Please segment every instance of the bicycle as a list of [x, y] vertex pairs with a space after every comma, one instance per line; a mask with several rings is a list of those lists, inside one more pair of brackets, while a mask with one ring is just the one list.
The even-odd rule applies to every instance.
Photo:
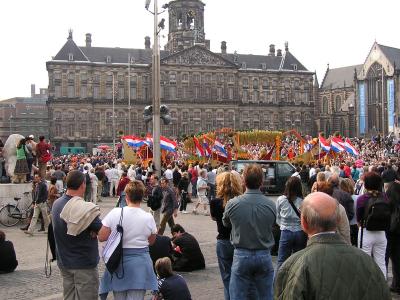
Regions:
[[2, 206], [0, 210], [0, 224], [7, 227], [11, 227], [16, 225], [22, 220], [26, 219], [30, 217], [31, 213], [34, 208], [32, 204], [33, 201], [29, 197], [30, 192], [24, 192], [23, 195], [28, 200], [27, 203], [30, 203], [27, 208], [19, 206], [21, 198], [19, 197], [13, 197], [16, 204], [10, 203]]

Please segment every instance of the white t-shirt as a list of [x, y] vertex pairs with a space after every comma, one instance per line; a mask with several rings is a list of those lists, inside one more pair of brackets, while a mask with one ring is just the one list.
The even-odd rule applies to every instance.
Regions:
[[169, 180], [173, 179], [173, 171], [171, 169], [167, 169], [164, 174], [165, 177]]
[[[153, 216], [149, 213], [140, 208], [124, 206], [122, 226], [124, 230], [123, 241], [123, 248], [143, 248], [149, 245], [148, 241], [148, 237], [152, 234], [156, 234], [157, 230], [155, 222]], [[102, 224], [112, 230], [114, 230], [119, 223], [120, 218], [121, 214], [121, 208], [113, 208], [105, 217], [102, 221]]]

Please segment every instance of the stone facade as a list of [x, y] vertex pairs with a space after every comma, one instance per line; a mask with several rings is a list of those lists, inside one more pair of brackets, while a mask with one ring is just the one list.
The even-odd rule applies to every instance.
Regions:
[[[315, 90], [313, 84], [314, 73], [307, 70], [293, 55], [285, 43], [285, 51], [279, 50], [275, 53], [275, 46], [271, 44], [268, 55], [246, 55], [226, 52], [226, 42], [221, 42], [221, 53], [211, 52], [204, 34], [204, 4], [198, 0], [182, 1], [171, 1], [169, 8], [170, 24], [169, 41], [161, 55], [161, 103], [168, 105], [172, 119], [171, 125], [162, 126], [162, 134], [168, 137], [175, 137], [227, 127], [238, 129], [258, 129], [285, 130], [294, 128], [305, 134], [315, 134], [313, 117], [314, 113]], [[46, 64], [49, 77], [49, 112], [51, 141], [58, 147], [65, 146], [81, 146], [89, 148], [96, 142], [112, 142], [113, 130], [138, 135], [152, 129], [146, 127], [142, 117], [144, 106], [152, 104], [152, 87], [151, 58], [152, 54], [149, 38], [145, 37], [145, 49], [106, 48], [91, 46], [91, 35], [86, 35], [86, 47], [79, 47], [74, 43], [71, 31], [67, 42], [55, 57]], [[113, 94], [115, 109], [115, 125], [113, 128]], [[130, 110], [131, 128], [128, 127]], [[129, 111], [129, 99], [132, 106]]]
[[4, 143], [10, 134], [20, 134], [24, 136], [34, 135], [36, 140], [41, 135], [46, 136], [46, 140], [49, 136], [49, 127], [47, 105], [46, 106], [47, 98], [47, 89], [41, 88], [39, 94], [35, 94], [35, 85], [31, 85], [31, 97], [16, 97], [0, 101], [0, 138]]

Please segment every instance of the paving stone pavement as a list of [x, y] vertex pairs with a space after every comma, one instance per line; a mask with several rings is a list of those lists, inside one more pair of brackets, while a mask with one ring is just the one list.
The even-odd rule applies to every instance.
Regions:
[[[7, 239], [12, 241], [16, 250], [19, 265], [16, 271], [10, 274], [4, 274], [0, 275], [0, 300], [21, 300], [30, 299], [45, 300], [62, 299], [62, 284], [59, 270], [55, 263], [52, 264], [52, 274], [50, 278], [46, 278], [44, 270], [44, 266], [46, 250], [46, 235], [41, 233], [36, 232], [33, 237], [29, 237], [19, 230], [20, 225], [10, 228], [0, 227], [7, 234]], [[223, 299], [223, 285], [220, 277], [215, 250], [216, 225], [209, 217], [201, 215], [183, 214], [179, 214], [176, 223], [180, 223], [186, 230], [194, 235], [198, 239], [206, 261], [206, 269], [199, 271], [187, 273], [181, 273], [187, 282], [194, 300], [214, 300]], [[100, 205], [103, 216], [115, 206], [116, 198], [106, 198]], [[104, 269], [104, 264], [100, 261], [99, 268], [100, 277]], [[188, 211], [192, 210], [192, 204], [189, 204]], [[400, 297], [394, 296], [393, 299], [400, 299]], [[276, 258], [272, 257], [275, 265]], [[142, 208], [146, 208], [145, 203]], [[111, 294], [109, 299], [112, 299]]]

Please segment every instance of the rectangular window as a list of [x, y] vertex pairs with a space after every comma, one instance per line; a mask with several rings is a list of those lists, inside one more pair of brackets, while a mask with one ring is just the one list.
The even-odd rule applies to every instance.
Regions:
[[217, 90], [217, 98], [218, 100], [222, 100], [223, 96], [223, 91], [221, 87], [218, 87]]
[[61, 73], [57, 72], [55, 72], [54, 75], [54, 79], [59, 80], [61, 79]]
[[131, 99], [136, 100], [137, 98], [137, 91], [136, 87], [131, 85], [131, 96], [130, 94]]
[[75, 96], [75, 87], [73, 85], [69, 85], [67, 91], [68, 92], [67, 97], [70, 98], [74, 98]]
[[176, 88], [175, 86], [171, 86], [169, 90], [170, 98], [172, 100], [176, 99]]
[[61, 98], [61, 86], [56, 85], [55, 88], [55, 98]]
[[194, 99], [199, 99], [199, 87], [194, 87]]
[[68, 127], [68, 135], [69, 137], [73, 137], [74, 135], [74, 124], [69, 124]]
[[81, 76], [80, 75], [82, 81], [86, 81], [87, 79], [87, 73], [82, 73]]
[[256, 102], [256, 104], [259, 100], [259, 91], [253, 91], [253, 102]]
[[228, 90], [228, 96], [229, 100], [233, 100], [234, 96], [234, 92], [233, 88], [230, 87]]
[[248, 100], [248, 91], [247, 90], [243, 90], [243, 94], [242, 98], [243, 102], [247, 102]]
[[99, 94], [99, 90], [100, 90], [99, 86], [94, 86], [93, 89], [93, 98], [95, 99], [99, 99], [100, 95]]
[[107, 76], [106, 80], [107, 78], [107, 82], [112, 82], [113, 80], [113, 75], [107, 75]]
[[124, 87], [119, 87], [119, 89], [118, 96], [119, 100], [123, 100], [125, 97], [125, 91]]
[[106, 87], [106, 99], [112, 99], [112, 87]]
[[87, 99], [87, 87], [86, 85], [82, 85], [81, 88], [81, 98], [85, 99], [86, 97]]

